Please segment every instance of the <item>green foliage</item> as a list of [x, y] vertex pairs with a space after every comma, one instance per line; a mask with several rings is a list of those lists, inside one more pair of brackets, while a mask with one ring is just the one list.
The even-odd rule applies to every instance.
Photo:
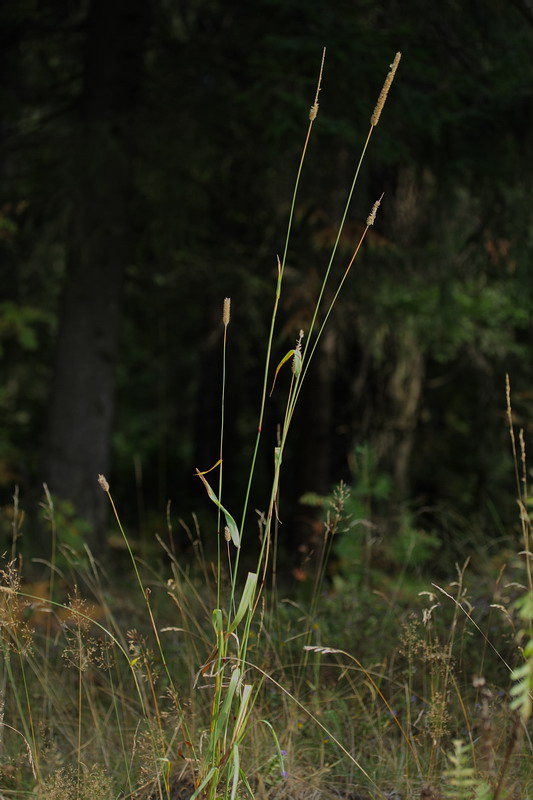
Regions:
[[[100, 593], [98, 606], [87, 607], [72, 587], [70, 603], [52, 606], [54, 614], [42, 614], [49, 601], [26, 601], [14, 568], [3, 573], [0, 609], [0, 628], [4, 645], [0, 670], [10, 689], [4, 698], [4, 757], [0, 766], [1, 784], [18, 798], [33, 785], [31, 762], [38, 767], [40, 795], [114, 797], [127, 786], [133, 795], [149, 782], [152, 792], [202, 794], [224, 771], [208, 765], [196, 744], [215, 736], [226, 755], [231, 738], [237, 737], [227, 769], [227, 796], [246, 797], [246, 786], [263, 786], [267, 797], [303, 797], [321, 788], [342, 793], [371, 791], [381, 800], [394, 790], [417, 798], [422, 777], [440, 788], [438, 796], [455, 800], [493, 800], [495, 783], [505, 768], [505, 754], [514, 740], [511, 768], [504, 790], [523, 773], [524, 788], [532, 776], [529, 741], [516, 740], [515, 716], [496, 684], [486, 691], [486, 712], [480, 708], [480, 692], [463, 678], [490, 664], [492, 650], [483, 656], [483, 636], [470, 620], [481, 619], [471, 604], [468, 619], [451, 621], [434, 599], [429, 617], [419, 599], [409, 607], [418, 624], [406, 626], [406, 610], [392, 602], [393, 595], [332, 592], [321, 598], [315, 617], [293, 603], [265, 605], [261, 618], [252, 623], [247, 670], [227, 669], [215, 718], [209, 692], [216, 677], [218, 659], [209, 642], [213, 633], [231, 665], [244, 619], [223, 644], [228, 623], [220, 610], [210, 622], [209, 605], [214, 588], [205, 582], [205, 566], [197, 573], [171, 560], [174, 577], [168, 582], [166, 566], [159, 575], [139, 564], [142, 585], [149, 576], [151, 593], [140, 599], [150, 613], [144, 618], [130, 585], [119, 591], [116, 578], [111, 607], [105, 576], [94, 573], [96, 565], [82, 575], [76, 559], [62, 567], [62, 573]], [[348, 769], [349, 758], [342, 748], [357, 740], [356, 759], [372, 780]], [[302, 643], [308, 625], [315, 643], [305, 650], [309, 662], [302, 661]], [[457, 728], [466, 728], [471, 744], [455, 739]], [[450, 598], [456, 591], [466, 605], [466, 590], [447, 585]], [[508, 652], [500, 650], [493, 660], [512, 659], [513, 643]], [[502, 645], [502, 637], [487, 629], [493, 645]], [[475, 582], [471, 594], [485, 600]], [[98, 622], [89, 627], [89, 618], [99, 612]], [[466, 647], [469, 637], [475, 638], [475, 647]], [[263, 679], [254, 682], [258, 665]], [[184, 756], [191, 771], [183, 774]], [[32, 741], [30, 718], [37, 730]], [[434, 745], [438, 729], [442, 746]]]
[[10, 301], [0, 303], [0, 356], [4, 353], [3, 341], [11, 339], [15, 341], [23, 351], [32, 351], [38, 348], [38, 334], [36, 328], [43, 323], [50, 327], [53, 322], [53, 316], [42, 308], [27, 306], [18, 306]]
[[56, 557], [56, 566], [62, 570], [74, 561], [79, 567], [88, 565], [87, 554], [84, 549], [84, 544], [90, 532], [90, 526], [87, 521], [78, 517], [74, 506], [70, 501], [54, 498], [52, 510], [48, 504], [41, 504], [39, 511], [40, 524], [48, 531], [51, 545], [52, 537], [56, 537], [57, 552]]
[[[319, 446], [321, 462], [349, 457], [355, 441], [368, 441], [381, 463], [380, 475], [395, 473], [376, 440], [397, 411], [386, 382], [405, 352], [420, 352], [423, 365], [422, 397], [411, 421], [419, 438], [410, 455], [407, 496], [444, 504], [461, 492], [459, 513], [485, 512], [487, 498], [505, 497], [501, 470], [487, 464], [500, 430], [499, 399], [502, 369], [513, 369], [525, 406], [532, 378], [528, 333], [531, 299], [531, 224], [528, 205], [532, 150], [529, 134], [531, 26], [522, 18], [518, 3], [503, 20], [497, 2], [488, 2], [481, 21], [476, 3], [443, 2], [429, 12], [421, 0], [406, 7], [343, 1], [325, 10], [319, 2], [263, 0], [252, 9], [217, 1], [184, 9], [153, 2], [149, 52], [144, 53], [142, 84], [127, 127], [131, 140], [132, 208], [131, 257], [124, 293], [124, 320], [114, 441], [118, 498], [131, 495], [132, 463], [142, 464], [144, 505], [163, 509], [173, 486], [175, 502], [194, 507], [186, 481], [175, 481], [210, 448], [212, 352], [218, 298], [231, 294], [248, 335], [233, 344], [235, 391], [233, 407], [236, 461], [245, 447], [258, 385], [257, 362], [268, 322], [263, 291], [274, 272], [305, 120], [323, 43], [329, 46], [315, 142], [328, 157], [310, 158], [295, 215], [294, 246], [289, 255], [292, 300], [282, 307], [283, 331], [275, 350], [286, 353], [295, 331], [309, 320], [311, 275], [320, 275], [342, 198], [339, 178], [349, 170], [380, 86], [382, 68], [396, 48], [405, 46], [402, 75], [376, 138], [376, 159], [361, 175], [360, 191], [337, 257], [347, 256], [358, 224], [381, 191], [386, 191], [375, 234], [365, 245], [363, 262], [332, 321], [339, 347], [331, 361], [334, 384], [342, 387], [330, 403], [331, 440]], [[8, 423], [2, 431], [3, 484], [42, 482], [34, 442], [41, 441], [50, 387], [54, 333], [72, 229], [67, 218], [79, 178], [65, 154], [77, 128], [82, 86], [85, 9], [21, 5], [1, 11], [6, 38], [14, 43], [3, 52], [5, 74], [13, 76], [0, 90], [4, 113], [0, 245], [3, 268], [0, 337], [6, 375], [0, 399]], [[106, 199], [106, 175], [102, 172], [98, 193]], [[477, 443], [466, 458], [463, 440]], [[485, 475], [483, 491], [470, 475]], [[441, 441], [453, 441], [453, 454], [442, 448]], [[301, 419], [302, 434], [314, 422]], [[295, 486], [296, 496], [309, 487]]]
[[454, 740], [453, 744], [454, 750], [448, 757], [451, 764], [450, 768], [443, 773], [446, 785], [444, 797], [450, 800], [489, 800], [493, 795], [493, 791], [489, 784], [475, 776], [475, 771], [470, 765], [470, 748], [460, 740]]
[[[408, 630], [399, 591], [411, 599], [441, 544], [439, 533], [421, 528], [405, 497], [450, 498], [459, 512], [476, 508], [481, 495], [498, 490], [502, 468], [493, 445], [501, 426], [498, 401], [501, 367], [509, 360], [519, 364], [524, 389], [533, 377], [528, 336], [531, 300], [529, 186], [532, 160], [530, 126], [522, 124], [531, 99], [527, 74], [532, 32], [515, 32], [517, 10], [502, 18], [496, 3], [488, 3], [480, 26], [478, 4], [414, 2], [408, 9], [345, 0], [326, 8], [316, 0], [263, 0], [257, 5], [213, 2], [181, 8], [158, 2], [152, 5], [137, 87], [123, 116], [105, 105], [81, 160], [75, 143], [81, 119], [91, 121], [90, 97], [105, 101], [84, 60], [92, 18], [76, 7], [1, 11], [17, 45], [1, 55], [23, 86], [18, 104], [2, 85], [10, 117], [3, 203], [21, 209], [21, 221], [0, 214], [0, 243], [9, 266], [0, 313], [0, 344], [10, 372], [0, 403], [10, 413], [5, 428], [7, 485], [17, 468], [38, 475], [35, 451], [51, 376], [48, 336], [57, 328], [65, 254], [84, 253], [105, 230], [89, 226], [79, 249], [72, 248], [77, 208], [113, 233], [132, 215], [127, 238], [129, 271], [109, 305], [126, 304], [115, 442], [124, 497], [133, 460], [142, 515], [143, 471], [163, 507], [176, 474], [192, 473], [193, 452], [204, 470], [220, 450], [218, 491], [197, 470], [220, 517], [209, 525], [218, 560], [201, 562], [199, 578], [184, 568], [171, 543], [166, 549], [172, 579], [137, 560], [107, 488], [146, 611], [145, 629], [130, 626], [131, 598], [121, 620], [105, 602], [96, 558], [80, 556], [87, 531], [68, 500], [49, 504], [52, 533], [50, 596], [56, 570], [82, 577], [106, 613], [105, 626], [94, 618], [95, 638], [75, 587], [58, 620], [45, 612], [44, 632], [33, 639], [14, 601], [24, 597], [10, 567], [0, 598], [4, 640], [0, 699], [8, 750], [23, 768], [9, 776], [11, 791], [61, 797], [174, 796], [173, 772], [189, 768], [187, 797], [234, 800], [263, 779], [282, 798], [339, 780], [383, 800], [396, 782], [412, 795], [422, 777], [443, 778], [449, 799], [486, 800], [491, 792], [475, 765], [475, 747], [454, 738], [449, 769], [441, 756], [459, 729], [474, 743], [476, 695], [464, 682], [497, 649], [468, 606], [462, 576], [442, 594], [452, 602], [452, 624], [440, 618], [434, 587], [424, 592], [430, 603]], [[279, 583], [267, 594], [270, 558], [277, 545], [279, 491], [302, 384], [325, 321], [333, 323], [326, 376], [301, 423], [301, 435], [310, 438], [320, 413], [324, 429], [312, 458], [294, 455], [295, 489], [300, 467], [322, 467], [343, 443], [339, 460], [352, 456], [352, 489], [312, 498], [326, 507], [324, 557], [316, 576], [311, 608], [279, 612]], [[378, 145], [378, 162], [361, 175], [352, 144], [364, 139], [380, 80], [375, 67], [389, 61], [400, 36], [410, 54], [404, 86]], [[331, 75], [324, 83], [318, 142], [329, 147], [300, 180], [298, 132], [308, 124], [309, 77], [325, 36], [333, 52]], [[232, 344], [232, 408], [218, 425], [218, 299], [238, 296], [239, 332]], [[531, 595], [515, 608], [524, 622], [524, 662], [512, 672], [511, 704], [500, 711], [502, 721], [530, 718], [533, 665]], [[114, 207], [105, 170], [94, 169], [114, 121], [123, 133], [112, 155], [128, 158], [129, 198]], [[241, 557], [254, 508], [260, 507], [258, 564], [243, 583]], [[364, 262], [339, 304], [327, 278], [342, 287], [355, 242]], [[240, 525], [226, 508], [235, 508], [226, 477], [242, 489], [242, 473], [248, 480]], [[338, 176], [355, 168], [361, 196], [339, 197]], [[384, 189], [384, 214], [370, 234], [360, 221]], [[173, 603], [168, 625], [160, 626], [151, 593]], [[349, 639], [356, 656], [321, 640], [330, 631]], [[107, 770], [87, 770], [96, 756], [120, 776], [112, 790]], [[266, 284], [276, 288], [270, 321], [262, 293]], [[266, 712], [276, 753], [258, 730]], [[294, 358], [292, 377], [280, 370], [288, 345]], [[88, 169], [94, 192], [77, 192]], [[224, 420], [234, 424], [229, 447], [223, 440]], [[34, 277], [49, 290], [36, 303]], [[468, 638], [480, 635], [472, 665]], [[261, 397], [258, 422], [247, 402]], [[279, 370], [277, 389], [267, 401], [267, 390]], [[252, 467], [231, 467], [244, 453]], [[264, 463], [258, 455], [261, 436], [267, 439]], [[301, 767], [291, 785], [289, 762]], [[509, 763], [498, 753], [502, 779]], [[257, 431], [255, 445], [243, 441]]]
[[20, 482], [22, 476], [34, 462], [35, 441], [34, 434], [38, 414], [43, 402], [46, 389], [42, 379], [42, 365], [36, 366], [31, 363], [38, 355], [43, 342], [54, 328], [55, 318], [49, 310], [32, 304], [23, 304], [7, 300], [0, 303], [0, 357], [7, 368], [0, 386], [0, 487], [6, 486], [11, 493], [14, 483]]
[[533, 623], [533, 591], [528, 591], [514, 603], [519, 619], [528, 625], [519, 631], [519, 637], [526, 640], [522, 650], [524, 663], [514, 669], [511, 674], [513, 684], [510, 692], [512, 699], [510, 706], [512, 710], [517, 711], [524, 725], [531, 716], [533, 708], [533, 637], [532, 633]]
[[400, 520], [400, 526], [398, 532], [392, 539], [390, 546], [390, 552], [394, 563], [398, 565], [405, 565], [410, 569], [415, 569], [431, 564], [437, 552], [441, 546], [441, 542], [436, 533], [413, 527], [412, 520], [410, 514], [405, 514]]
[[[410, 582], [415, 593], [419, 587], [416, 579], [426, 566], [430, 565], [441, 545], [440, 539], [436, 533], [416, 526], [407, 507], [401, 508], [391, 520], [396, 505], [391, 502], [392, 484], [389, 476], [380, 471], [376, 455], [369, 445], [357, 446], [352, 463], [354, 485], [344, 489], [345, 495], [342, 506], [341, 517], [335, 528], [332, 549], [332, 562], [329, 568], [335, 585], [339, 589], [351, 586], [359, 588], [364, 585], [379, 585], [386, 582], [408, 591]], [[336, 506], [337, 499], [335, 494], [328, 497], [308, 494], [301, 497], [301, 502], [311, 505], [317, 505], [325, 509], [327, 520]]]

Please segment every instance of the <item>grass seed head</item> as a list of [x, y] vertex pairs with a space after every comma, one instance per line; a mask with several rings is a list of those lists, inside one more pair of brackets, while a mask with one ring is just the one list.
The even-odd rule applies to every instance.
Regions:
[[224, 327], [227, 327], [230, 321], [231, 309], [231, 298], [225, 297], [223, 304], [223, 323]]
[[315, 98], [314, 102], [310, 109], [309, 114], [309, 119], [312, 123], [316, 119], [318, 112], [319, 106], [318, 99], [321, 89], [322, 76], [323, 72], [325, 57], [326, 50], [324, 47], [323, 51], [322, 58], [317, 87]]
[[379, 96], [371, 118], [371, 124], [374, 128], [378, 124], [381, 113], [383, 109], [391, 86], [401, 58], [401, 52], [397, 52], [393, 61], [390, 66], [390, 70], [386, 78]]
[[373, 204], [371, 211], [367, 218], [366, 224], [369, 226], [375, 225], [374, 224], [377, 212], [380, 206], [383, 197], [383, 193], [380, 198]]

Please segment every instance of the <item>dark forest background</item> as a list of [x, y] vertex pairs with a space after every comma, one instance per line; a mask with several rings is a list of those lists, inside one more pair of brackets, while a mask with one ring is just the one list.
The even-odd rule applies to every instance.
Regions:
[[[495, 546], [516, 524], [514, 475], [505, 416], [505, 374], [512, 376], [514, 420], [530, 434], [533, 391], [532, 301], [533, 297], [533, 7], [532, 2], [392, 0], [188, 0], [48, 0], [3, 1], [0, 14], [0, 356], [0, 498], [6, 512], [5, 547], [14, 486], [29, 513], [23, 539], [30, 554], [47, 550], [35, 513], [45, 481], [56, 498], [56, 512], [66, 528], [101, 548], [107, 536], [107, 499], [95, 481], [99, 472], [107, 475], [118, 507], [133, 536], [145, 541], [163, 527], [169, 499], [174, 517], [203, 513], [208, 534], [213, 512], [193, 470], [210, 468], [218, 457], [223, 297], [233, 298], [228, 349], [225, 505], [241, 508], [256, 427], [269, 320], [293, 187], [324, 45], [327, 51], [320, 105], [298, 199], [273, 359], [276, 365], [309, 323], [373, 107], [396, 50], [404, 55], [363, 169], [334, 268], [341, 275], [375, 199], [385, 192], [381, 210], [337, 306], [304, 391], [288, 447], [280, 506], [283, 545], [292, 552], [313, 530], [314, 510], [297, 502], [304, 493], [328, 494], [342, 478], [393, 522], [409, 514], [417, 527], [435, 533], [452, 559], [465, 543], [482, 540]], [[268, 407], [264, 443], [251, 508], [265, 508], [285, 385], [282, 377]]]

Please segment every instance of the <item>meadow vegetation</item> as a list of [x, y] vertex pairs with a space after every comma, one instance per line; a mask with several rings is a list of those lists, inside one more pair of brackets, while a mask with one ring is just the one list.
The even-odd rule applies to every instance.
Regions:
[[[309, 330], [296, 332], [294, 347], [282, 357], [273, 355], [274, 334], [300, 179], [319, 106], [322, 66], [297, 173], [284, 250], [279, 257], [257, 430], [243, 506], [238, 513], [224, 504], [226, 345], [231, 332], [231, 304], [227, 297], [220, 315], [223, 333], [219, 455], [216, 465], [201, 465], [196, 476], [213, 508], [216, 548], [194, 520], [176, 522], [169, 508], [166, 531], [156, 533], [161, 556], [157, 562], [133, 551], [106, 477], [98, 477], [124, 548], [120, 570], [88, 548], [72, 543], [47, 489], [42, 508], [50, 543], [50, 557], [41, 565], [46, 578], [28, 586], [18, 551], [24, 520], [17, 492], [8, 513], [12, 547], [5, 556], [0, 593], [0, 799], [36, 797], [40, 800], [177, 800], [341, 798], [348, 800], [522, 800], [533, 797], [532, 697], [533, 693], [533, 586], [530, 545], [531, 525], [524, 435], [515, 433], [508, 382], [507, 413], [516, 470], [517, 530], [495, 554], [480, 541], [451, 574], [439, 565], [442, 543], [433, 532], [420, 529], [404, 510], [395, 520], [382, 521], [375, 509], [388, 490], [365, 447], [357, 451], [367, 479], [352, 487], [341, 483], [329, 497], [308, 497], [323, 510], [317, 549], [307, 571], [291, 581], [278, 573], [279, 493], [283, 483], [283, 459], [299, 397], [325, 327], [383, 200], [379, 189], [351, 258], [331, 292], [331, 270], [359, 174], [400, 62], [399, 52], [390, 66], [354, 173]], [[258, 452], [270, 447], [274, 477], [262, 510], [248, 507]], [[265, 406], [271, 393], [286, 393], [285, 412], [275, 444], [262, 439]], [[258, 555], [251, 569], [245, 550], [259, 540]], [[187, 557], [175, 545], [181, 538], [191, 545]]]

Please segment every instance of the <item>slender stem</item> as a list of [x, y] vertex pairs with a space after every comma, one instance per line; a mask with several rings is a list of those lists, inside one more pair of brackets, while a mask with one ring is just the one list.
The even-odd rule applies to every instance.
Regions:
[[[257, 606], [264, 582], [267, 565], [265, 555], [268, 551], [273, 514], [278, 488], [284, 450], [291, 422], [299, 395], [302, 381], [306, 374], [319, 340], [335, 303], [364, 240], [369, 226], [367, 224], [327, 311], [323, 322], [314, 341], [309, 358], [305, 360], [305, 365], [293, 378], [291, 382], [282, 431], [281, 441], [276, 449], [274, 475], [263, 540], [258, 561], [257, 571], [263, 570], [263, 578], [258, 586], [256, 596], [248, 618], [240, 652], [245, 654], [247, 643], [247, 636], [253, 615]], [[340, 223], [339, 228], [317, 301], [310, 329], [310, 334], [314, 327], [323, 295], [331, 270], [355, 187], [374, 127], [371, 126], [366, 139], [359, 159]], [[309, 345], [309, 338], [304, 347], [302, 358], [303, 364]], [[257, 438], [254, 459], [257, 451], [259, 440]], [[265, 374], [264, 392], [266, 392], [266, 372]], [[280, 264], [279, 275], [282, 272]], [[279, 298], [277, 294], [276, 304]]]
[[79, 624], [77, 629], [78, 647], [78, 657], [79, 661], [78, 666], [78, 696], [77, 700], [78, 704], [77, 713], [78, 717], [77, 736], [77, 787], [76, 791], [78, 800], [80, 796], [81, 774], [81, 749], [82, 727], [82, 657], [83, 659], [82, 648], [81, 634]]
[[331, 313], [337, 301], [339, 295], [362, 245], [368, 231], [369, 226], [367, 225], [364, 230], [355, 249], [332, 300], [328, 308], [314, 341], [309, 355], [302, 369], [302, 373], [295, 391], [291, 409], [291, 418], [301, 390], [301, 386], [306, 375], [315, 352]]
[[[157, 644], [162, 664], [170, 686], [173, 692], [179, 710], [182, 711], [181, 705], [166, 659], [155, 621], [153, 615], [149, 598], [149, 589], [145, 589], [137, 565], [136, 561], [129, 542], [123, 527], [111, 494], [108, 486], [104, 489], [110, 502], [117, 523], [122, 536], [125, 542], [136, 576], [137, 580], [146, 604], [152, 627]], [[185, 735], [188, 741], [192, 740], [183, 713], [181, 723]]]
[[[266, 403], [274, 333], [281, 294], [281, 290], [292, 229], [297, 198], [301, 176], [309, 144], [311, 133], [318, 109], [318, 99], [320, 91], [325, 57], [325, 49], [324, 47], [314, 103], [311, 109], [308, 127], [297, 171], [293, 192], [281, 261], [278, 256], [278, 273], [275, 296], [268, 337], [260, 408], [256, 438], [252, 458], [243, 506], [240, 529], [242, 541], [246, 518], [261, 436]], [[232, 582], [232, 602], [233, 604], [234, 591], [240, 558], [240, 548], [236, 555], [234, 571], [234, 578]]]
[[339, 226], [335, 242], [330, 257], [317, 301], [316, 302], [307, 340], [304, 349], [302, 360], [305, 361], [305, 357], [309, 346], [322, 299], [332, 266], [338, 247], [349, 209], [356, 184], [360, 173], [361, 168], [371, 137], [375, 127], [371, 125], [361, 152], [352, 183], [345, 205], [344, 211]]
[[[224, 316], [224, 323], [222, 357], [222, 377], [221, 400], [220, 442], [219, 449], [219, 459], [220, 463], [219, 472], [218, 498], [220, 503], [222, 503], [223, 475], [223, 452], [224, 436], [225, 414], [226, 365], [227, 331], [227, 323]], [[221, 512], [220, 507], [218, 507], [217, 524], [217, 608], [220, 608], [221, 599]], [[224, 308], [226, 309], [227, 297]]]

